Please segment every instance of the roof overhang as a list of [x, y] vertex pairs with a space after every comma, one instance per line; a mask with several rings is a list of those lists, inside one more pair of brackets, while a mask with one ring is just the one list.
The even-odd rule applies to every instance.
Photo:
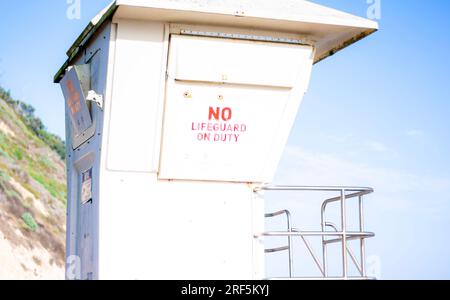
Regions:
[[313, 41], [316, 49], [315, 64], [378, 30], [378, 22], [359, 17], [304, 0], [162, 0], [117, 0], [111, 4], [92, 20], [72, 46], [67, 53], [69, 59], [55, 76], [55, 82], [59, 82], [63, 75], [64, 71], [78, 53], [79, 49], [87, 42], [103, 23], [111, 18], [118, 19], [134, 19], [139, 20], [162, 21], [171, 23], [215, 25], [284, 32], [300, 34], [308, 40]]

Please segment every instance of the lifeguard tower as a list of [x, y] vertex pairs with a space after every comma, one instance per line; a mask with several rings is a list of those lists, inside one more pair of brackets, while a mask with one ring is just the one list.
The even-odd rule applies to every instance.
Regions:
[[[367, 278], [364, 263], [364, 240], [374, 235], [364, 231], [362, 197], [373, 191], [367, 188], [307, 187], [270, 186], [304, 94], [307, 89], [313, 65], [376, 31], [378, 23], [305, 1], [291, 0], [117, 0], [95, 17], [67, 52], [68, 60], [55, 76], [55, 82], [61, 84], [66, 101], [67, 176], [68, 183], [67, 279], [265, 279], [264, 255], [283, 251], [289, 254], [289, 277], [295, 277], [292, 267], [292, 242], [295, 237], [310, 247], [307, 237], [320, 236], [323, 242], [323, 258], [311, 252], [323, 278], [327, 277], [327, 244], [342, 244], [342, 279], [350, 278], [348, 267], [350, 258], [357, 266], [361, 278]], [[338, 196], [324, 202], [321, 232], [304, 232], [293, 228], [289, 211], [265, 214], [264, 192], [268, 190], [334, 191]], [[346, 199], [359, 198], [361, 228], [356, 232], [347, 231]], [[265, 232], [265, 218], [287, 215], [288, 229], [278, 232]], [[326, 221], [326, 206], [334, 202], [341, 203], [341, 224], [335, 225]], [[285, 236], [288, 244], [276, 249], [265, 249], [264, 240], [272, 236]], [[360, 240], [361, 257], [357, 257], [349, 248], [347, 241]]]

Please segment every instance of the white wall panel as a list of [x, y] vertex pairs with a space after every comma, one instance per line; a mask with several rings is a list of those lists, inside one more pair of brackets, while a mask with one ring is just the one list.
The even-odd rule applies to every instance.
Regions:
[[165, 64], [166, 59], [164, 48], [164, 24], [158, 23], [121, 20], [118, 25], [117, 32], [113, 87], [113, 92], [111, 112], [107, 167], [111, 170], [122, 171], [157, 172], [159, 156], [159, 146], [161, 117], [160, 113], [161, 101], [163, 94], [161, 88], [164, 84]]
[[269, 182], [272, 178], [286, 142], [309, 79], [311, 71], [313, 47], [299, 45], [171, 35], [171, 40], [164, 122], [164, 128], [160, 178], [171, 179], [242, 182]]

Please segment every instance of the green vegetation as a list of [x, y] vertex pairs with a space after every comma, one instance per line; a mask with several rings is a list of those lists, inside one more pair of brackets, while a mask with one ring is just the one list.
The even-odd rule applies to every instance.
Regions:
[[28, 229], [34, 232], [36, 232], [38, 228], [38, 225], [33, 217], [30, 213], [24, 213], [22, 216], [22, 220], [23, 220], [25, 224]]
[[4, 182], [10, 181], [9, 180], [9, 175], [4, 172], [1, 169], [0, 172], [0, 190], [5, 190]]
[[1, 132], [0, 133], [0, 158], [1, 156], [9, 160], [10, 158], [9, 154], [5, 151], [5, 149], [7, 146], [7, 140], [5, 135]]
[[17, 141], [17, 140], [6, 137], [4, 139], [4, 143], [0, 145], [0, 155], [3, 156], [9, 160], [21, 161], [25, 159], [29, 160], [29, 157], [27, 151], [27, 147], [23, 146], [21, 141]]
[[8, 183], [10, 179], [10, 176], [6, 173], [1, 170], [0, 171], [0, 191], [3, 191], [5, 195], [6, 195], [8, 199], [13, 199], [20, 200], [21, 198], [20, 196], [15, 190], [11, 189], [10, 185]]
[[6, 196], [10, 199], [14, 199], [19, 200], [21, 199], [21, 196], [14, 190], [8, 190], [8, 188], [5, 192]]
[[29, 183], [22, 183], [22, 186], [32, 194], [35, 198], [39, 198], [40, 196], [39, 192], [34, 189]]
[[65, 148], [65, 143], [60, 137], [53, 134], [49, 133], [45, 130], [40, 130], [37, 135], [41, 138], [41, 140], [45, 143], [53, 150], [59, 155], [62, 160], [65, 160], [66, 155]]
[[2, 149], [0, 147], [0, 156], [2, 156], [6, 158], [6, 159], [10, 159], [9, 154]]
[[24, 156], [24, 153], [22, 149], [15, 149], [13, 152], [14, 157], [18, 160], [20, 161], [23, 160]]
[[[64, 247], [63, 242], [65, 231], [64, 221], [65, 217], [64, 208], [67, 204], [64, 161], [60, 159], [65, 157], [64, 148], [64, 141], [48, 132], [40, 119], [35, 116], [34, 108], [20, 101], [14, 100], [9, 93], [0, 87], [0, 226], [3, 230], [4, 238], [12, 243], [16, 249], [33, 247], [37, 245], [44, 247], [50, 254], [52, 258], [50, 264], [64, 265]], [[37, 254], [31, 262], [31, 267], [35, 264], [44, 264], [44, 259]], [[32, 269], [24, 264], [22, 268], [27, 272]], [[26, 255], [16, 252], [20, 256]]]
[[4, 179], [2, 180], [8, 180], [9, 178], [9, 176], [1, 170], [0, 171], [0, 180]]
[[55, 166], [53, 162], [51, 161], [46, 157], [41, 157], [38, 162], [42, 167], [48, 170], [54, 170], [55, 168]]
[[[4, 132], [0, 131], [0, 169], [5, 173], [10, 173], [16, 180], [20, 184], [38, 199], [42, 196], [39, 186], [40, 185], [53, 197], [66, 204], [66, 195], [67, 195], [65, 183], [61, 180], [64, 174], [61, 171], [59, 161], [54, 159], [54, 156], [46, 149], [49, 148], [57, 153], [61, 159], [65, 160], [65, 144], [59, 137], [48, 132], [41, 120], [35, 116], [35, 109], [30, 105], [18, 100], [13, 99], [9, 92], [0, 87], [0, 119], [8, 127], [14, 130], [14, 135], [10, 135]], [[9, 198], [21, 198], [13, 194], [6, 179], [2, 176], [0, 179], [2, 189]], [[59, 174], [53, 177], [52, 174]]]
[[65, 144], [63, 140], [58, 136], [48, 132], [41, 119], [35, 116], [35, 108], [19, 100], [12, 99], [10, 92], [5, 90], [0, 86], [0, 98], [6, 101], [9, 105], [20, 117], [23, 122], [31, 132], [32, 132], [42, 141], [46, 144], [59, 155], [61, 159], [65, 160]]
[[30, 176], [39, 183], [54, 197], [66, 203], [66, 188], [65, 184], [58, 183], [58, 182], [53, 179], [36, 172], [30, 169], [29, 174]]

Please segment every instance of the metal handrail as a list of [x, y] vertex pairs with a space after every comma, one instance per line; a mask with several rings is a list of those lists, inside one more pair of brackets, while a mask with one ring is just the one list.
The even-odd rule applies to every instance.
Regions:
[[[339, 192], [343, 190], [350, 192], [364, 192], [367, 194], [373, 193], [375, 191], [371, 188], [367, 187], [349, 187], [327, 186], [319, 186], [315, 187], [311, 186], [289, 186], [277, 185], [275, 186], [268, 185], [264, 186], [259, 186], [254, 189], [255, 192], [264, 191], [310, 191], [319, 192], [317, 191], [324, 192]], [[331, 198], [330, 200], [335, 198]]]
[[[272, 253], [284, 251], [288, 250], [289, 268], [289, 276], [292, 277], [293, 275], [293, 260], [292, 241], [292, 237], [288, 235], [288, 246], [275, 248], [268, 249], [264, 249], [266, 253]], [[271, 218], [283, 215], [286, 215], [287, 223], [287, 228], [288, 232], [292, 232], [292, 228], [291, 213], [287, 210], [283, 210], [273, 213], [265, 214], [265, 218]]]
[[[305, 186], [262, 186], [256, 188], [254, 192], [269, 191], [303, 191], [326, 192], [339, 192], [340, 196], [327, 199], [323, 201], [321, 208], [321, 231], [301, 231], [296, 229], [292, 229], [291, 216], [288, 211], [282, 211], [272, 214], [267, 214], [266, 217], [273, 217], [287, 212], [288, 220], [288, 232], [278, 231], [265, 232], [255, 237], [280, 237], [284, 236], [289, 238], [296, 237], [300, 237], [305, 244], [310, 254], [323, 276], [321, 279], [371, 279], [366, 275], [365, 256], [365, 240], [376, 235], [371, 232], [366, 232], [364, 228], [364, 214], [363, 197], [374, 192], [373, 188], [363, 187], [327, 187], [323, 186], [319, 187]], [[342, 277], [329, 277], [327, 267], [328, 251], [327, 246], [330, 244], [342, 242]], [[358, 198], [359, 202], [359, 231], [347, 231], [347, 210], [346, 205], [348, 199]], [[340, 202], [341, 230], [335, 224], [326, 221], [326, 211], [329, 204]], [[306, 238], [307, 237], [322, 237], [322, 253], [323, 257], [322, 264]], [[360, 263], [348, 244], [348, 241], [360, 240]], [[348, 273], [348, 254], [361, 276], [359, 277], [351, 277]], [[289, 251], [292, 255], [292, 244], [290, 239], [287, 247], [281, 247], [267, 250]], [[290, 266], [289, 278], [295, 279], [292, 273], [292, 265], [293, 260], [290, 255]], [[331, 228], [335, 231], [326, 231], [327, 227]], [[295, 278], [298, 279], [317, 279], [315, 278]], [[272, 253], [277, 251], [266, 252]]]
[[[306, 236], [343, 236], [344, 232], [333, 232], [311, 231], [297, 231], [287, 232], [277, 231], [273, 231], [271, 232], [265, 232], [259, 235], [256, 235], [256, 237], [266, 236], [268, 237], [299, 236], [297, 237]], [[348, 232], [348, 231], [344, 233], [349, 237], [354, 236], [354, 237], [365, 238], [370, 238], [375, 236], [375, 234], [371, 232]]]
[[[347, 246], [347, 251], [356, 267], [361, 275], [362, 277], [363, 275], [363, 271], [362, 266], [358, 262], [352, 250]], [[328, 222], [324, 225], [331, 228], [337, 232], [338, 230], [336, 225], [330, 222]], [[342, 239], [338, 238], [337, 239], [325, 241], [326, 245], [336, 242], [340, 242], [341, 240]], [[356, 239], [360, 239], [360, 237], [352, 237], [348, 236], [347, 239], [347, 241], [351, 240], [352, 238]]]

